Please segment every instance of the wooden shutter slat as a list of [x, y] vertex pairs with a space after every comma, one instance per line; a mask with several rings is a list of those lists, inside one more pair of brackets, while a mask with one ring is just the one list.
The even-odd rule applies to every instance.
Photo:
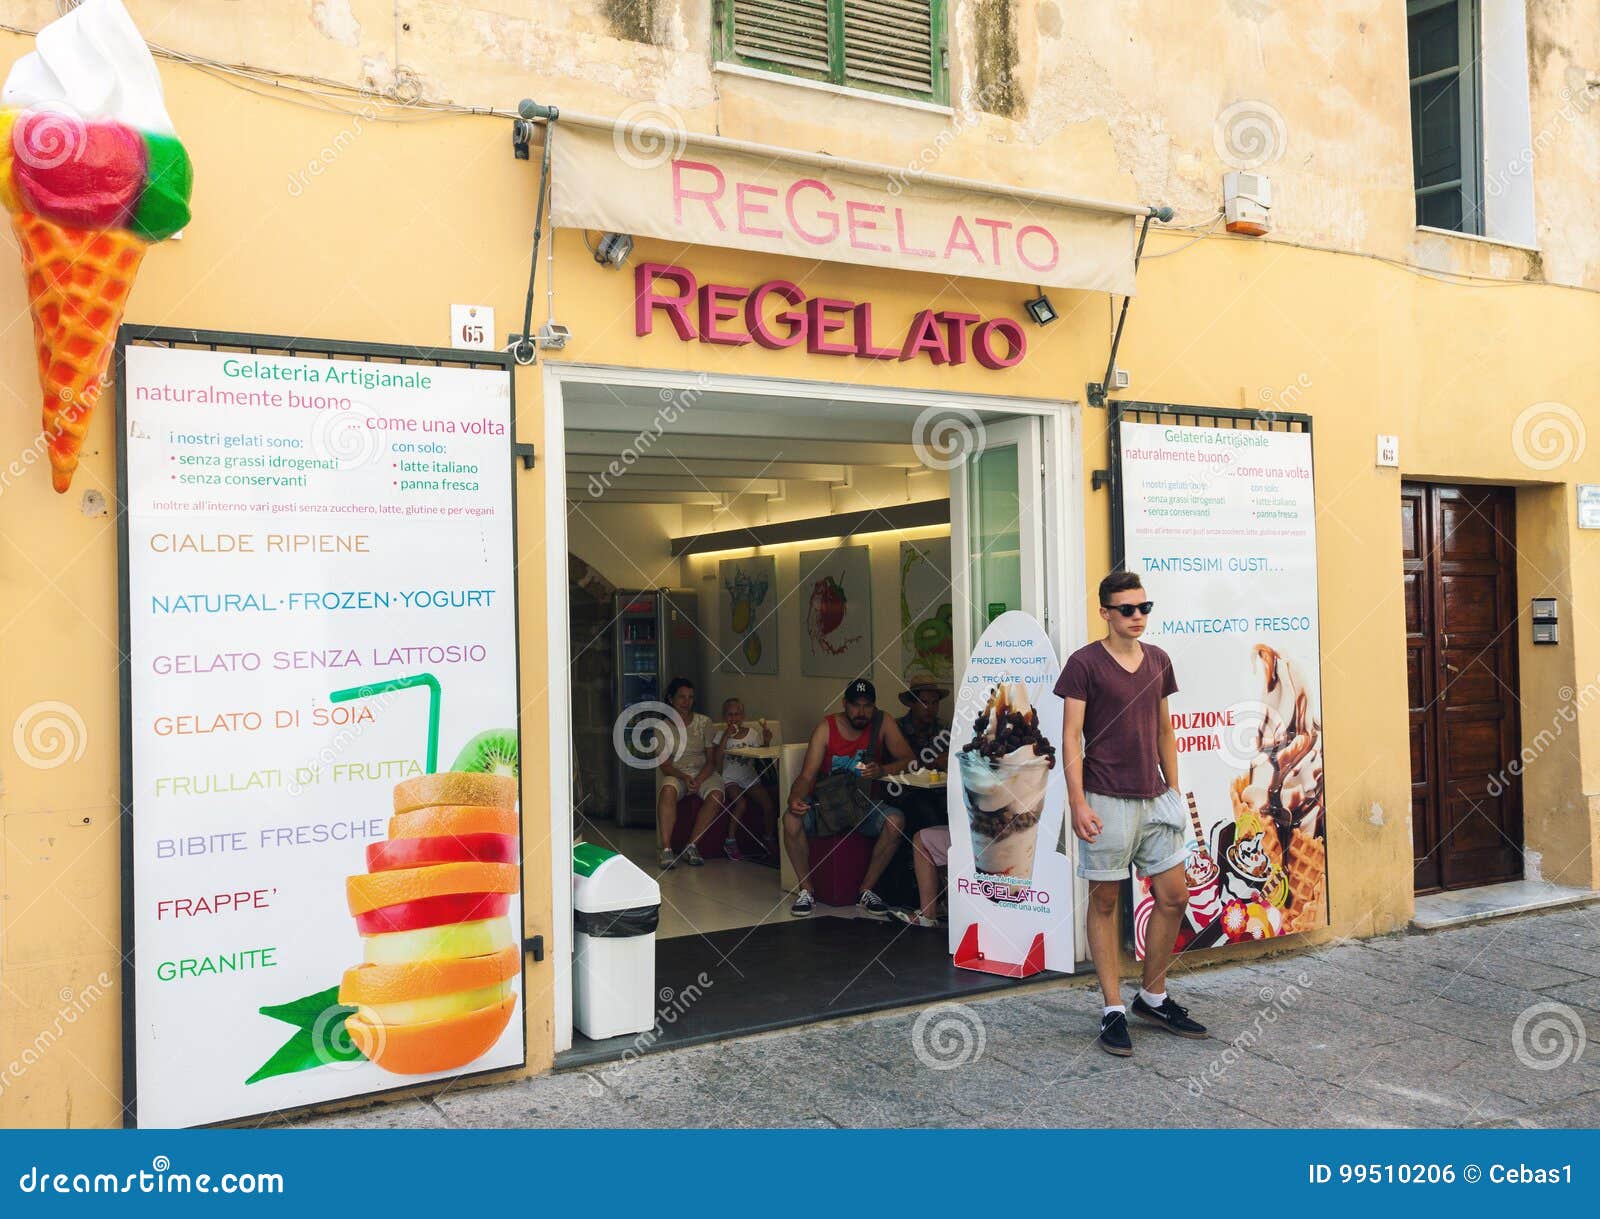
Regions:
[[826, 75], [830, 69], [827, 0], [736, 0], [733, 7], [734, 29], [734, 51], [738, 55], [801, 68]]
[[847, 0], [845, 7], [845, 21], [876, 21], [897, 26], [908, 24], [928, 28], [931, 22], [930, 5], [914, 3], [896, 3], [891, 0]]
[[930, 5], [912, 0], [844, 0], [846, 80], [868, 82], [924, 93], [932, 91], [934, 67]]

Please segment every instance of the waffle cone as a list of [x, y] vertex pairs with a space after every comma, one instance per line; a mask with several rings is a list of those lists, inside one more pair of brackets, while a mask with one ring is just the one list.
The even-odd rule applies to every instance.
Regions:
[[1325, 922], [1326, 849], [1322, 839], [1297, 828], [1293, 833], [1290, 847], [1289, 870], [1291, 929], [1296, 931], [1309, 929]]
[[89, 421], [99, 397], [126, 302], [148, 244], [125, 230], [86, 230], [60, 225], [24, 211], [11, 215], [19, 243], [33, 323], [36, 357], [43, 398], [42, 423], [56, 492], [66, 493], [78, 466]]

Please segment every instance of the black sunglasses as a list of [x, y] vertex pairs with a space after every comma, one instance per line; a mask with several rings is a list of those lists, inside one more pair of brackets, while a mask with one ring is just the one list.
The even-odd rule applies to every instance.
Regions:
[[1147, 616], [1151, 613], [1154, 604], [1151, 600], [1140, 603], [1136, 603], [1116, 605], [1103, 605], [1102, 608], [1120, 613], [1124, 618], [1131, 618], [1136, 612], [1143, 616]]

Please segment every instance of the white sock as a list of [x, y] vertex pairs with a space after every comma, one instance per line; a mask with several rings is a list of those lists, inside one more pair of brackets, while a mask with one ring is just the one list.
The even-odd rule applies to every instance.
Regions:
[[1165, 991], [1158, 993], [1151, 992], [1141, 986], [1139, 993], [1140, 997], [1152, 1008], [1158, 1008], [1167, 1000], [1167, 994]]
[[1125, 1014], [1126, 1010], [1123, 1004], [1106, 1005], [1103, 1010], [1103, 1018], [1113, 1013], [1120, 1013]]

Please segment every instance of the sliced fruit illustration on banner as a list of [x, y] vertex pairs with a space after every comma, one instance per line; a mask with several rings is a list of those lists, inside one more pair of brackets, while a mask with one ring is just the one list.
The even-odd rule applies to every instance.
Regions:
[[480, 732], [464, 746], [450, 770], [457, 772], [476, 772], [517, 777], [519, 773], [519, 745], [516, 730], [500, 729]]
[[15, 62], [0, 93], [0, 201], [8, 210], [18, 240], [33, 323], [34, 346], [43, 398], [42, 425], [56, 492], [67, 492], [75, 473], [129, 295], [148, 246], [171, 236], [189, 224], [193, 168], [166, 112], [160, 79], [148, 48], [119, 0], [87, 0], [38, 32], [35, 51]]
[[463, 748], [455, 770], [436, 773], [439, 685], [430, 673], [377, 685], [333, 692], [336, 703], [422, 685], [430, 690], [429, 771], [394, 787], [387, 841], [366, 846], [367, 871], [346, 878], [346, 900], [363, 945], [363, 962], [347, 970], [339, 986], [260, 1012], [295, 1025], [297, 1032], [247, 1082], [330, 1064], [365, 1060], [400, 1076], [462, 1069], [494, 1047], [517, 1009], [516, 987], [522, 968], [521, 930], [508, 919], [512, 897], [520, 892], [517, 736], [512, 730], [480, 732]]

